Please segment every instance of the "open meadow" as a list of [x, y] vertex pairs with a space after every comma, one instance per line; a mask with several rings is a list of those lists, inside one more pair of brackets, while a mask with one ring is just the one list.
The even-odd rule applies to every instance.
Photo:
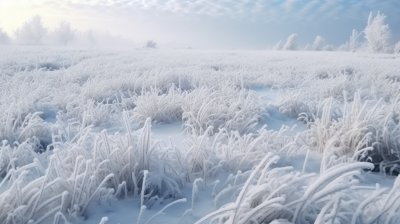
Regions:
[[250, 51], [137, 49], [127, 51], [40, 47], [3, 46], [1, 50], [0, 65], [0, 220], [2, 224], [75, 223], [85, 224], [110, 223], [213, 223], [218, 224], [277, 223], [397, 223], [400, 219], [400, 180], [397, 176], [400, 171], [400, 56], [392, 54], [372, 54], [360, 52]]

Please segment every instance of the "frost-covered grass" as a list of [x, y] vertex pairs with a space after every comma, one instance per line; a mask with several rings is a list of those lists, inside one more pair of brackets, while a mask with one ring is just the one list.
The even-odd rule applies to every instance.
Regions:
[[[400, 56], [336, 52], [282, 52], [163, 50], [107, 51], [25, 47], [4, 47], [0, 59], [0, 182], [0, 223], [12, 224], [23, 223], [113, 223], [112, 219], [93, 220], [96, 206], [104, 207], [119, 200], [132, 200], [136, 209], [133, 217], [123, 223], [162, 223], [162, 216], [176, 217], [170, 222], [195, 223], [397, 223], [400, 219], [398, 197], [399, 179], [393, 180], [400, 170], [400, 101]], [[156, 127], [167, 127], [171, 124], [182, 126], [179, 130], [166, 128], [164, 132], [175, 131], [179, 139], [160, 141], [155, 134]], [[369, 179], [371, 170], [380, 174], [389, 184]], [[283, 124], [300, 124], [302, 127], [281, 126]]]

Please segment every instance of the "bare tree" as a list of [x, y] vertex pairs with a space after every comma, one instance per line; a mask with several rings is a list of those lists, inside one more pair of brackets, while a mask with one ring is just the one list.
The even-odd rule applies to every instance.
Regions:
[[367, 45], [370, 51], [373, 52], [388, 52], [389, 50], [389, 46], [390, 32], [389, 25], [385, 23], [386, 16], [378, 11], [378, 13], [374, 16], [372, 12], [369, 15], [368, 21], [367, 25], [364, 30], [365, 39], [367, 40]]

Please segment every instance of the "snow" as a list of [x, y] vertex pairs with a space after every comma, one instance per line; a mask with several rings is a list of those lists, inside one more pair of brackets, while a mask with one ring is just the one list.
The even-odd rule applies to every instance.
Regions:
[[183, 129], [183, 123], [181, 122], [173, 122], [175, 123], [163, 124], [155, 124], [152, 128], [153, 137], [161, 141], [166, 144], [180, 148], [184, 147], [185, 132], [184, 134]]
[[189, 196], [185, 202], [174, 205], [167, 209], [166, 209], [164, 213], [151, 220], [149, 219], [153, 216], [165, 206], [172, 201], [170, 200], [165, 200], [160, 203], [156, 203], [150, 208], [145, 210], [140, 222], [137, 221], [140, 210], [140, 200], [130, 198], [111, 202], [110, 204], [104, 205], [93, 204], [89, 209], [87, 214], [90, 218], [86, 220], [78, 220], [77, 223], [86, 224], [98, 224], [103, 217], [107, 217], [110, 224], [111, 223], [145, 223], [147, 222], [156, 224], [169, 223], [192, 223], [213, 210], [213, 198], [211, 195], [212, 186], [208, 187], [205, 189], [200, 191], [194, 204], [193, 210], [192, 208], [190, 195], [192, 194], [192, 187], [189, 185], [184, 187], [183, 194]]
[[[2, 81], [0, 91], [0, 140], [5, 140], [0, 148], [0, 180], [5, 182], [0, 187], [0, 223], [63, 223], [62, 219], [81, 224], [115, 223], [195, 223], [200, 220], [217, 223], [245, 223], [251, 218], [258, 221], [281, 223], [302, 223], [306, 220], [339, 223], [394, 222], [399, 220], [398, 210], [400, 203], [391, 200], [400, 196], [398, 192], [399, 179], [383, 170], [396, 169], [399, 149], [397, 140], [400, 135], [399, 115], [400, 56], [395, 56], [337, 52], [292, 52], [165, 50], [106, 51], [24, 47], [8, 47], [3, 49], [10, 57], [0, 56], [0, 74]], [[382, 166], [381, 172], [367, 171], [375, 166]], [[384, 160], [379, 164], [370, 164], [371, 159]]]
[[261, 101], [265, 102], [267, 104], [271, 104], [276, 105], [280, 103], [282, 99], [282, 94], [278, 89], [270, 87], [256, 87], [254, 88], [250, 88], [250, 90], [255, 92], [259, 97]]
[[295, 118], [291, 117], [288, 116], [280, 112], [278, 108], [274, 107], [267, 109], [267, 117], [265, 121], [267, 128], [269, 128], [273, 130], [279, 130], [284, 126], [291, 128], [294, 132], [295, 133], [306, 129], [306, 125]]

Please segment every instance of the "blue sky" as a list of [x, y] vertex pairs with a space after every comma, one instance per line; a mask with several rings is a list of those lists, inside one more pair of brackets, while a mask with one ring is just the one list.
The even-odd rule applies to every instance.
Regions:
[[304, 44], [312, 41], [316, 35], [322, 35], [330, 44], [339, 45], [347, 40], [353, 28], [360, 30], [364, 28], [369, 12], [378, 10], [384, 13], [392, 31], [393, 40], [400, 40], [400, 0], [394, 0], [91, 0], [0, 0], [0, 27], [11, 35], [25, 21], [35, 15], [41, 15], [46, 26], [55, 27], [60, 21], [69, 21], [74, 28], [81, 30], [90, 29], [104, 31], [136, 41], [143, 41], [149, 39], [153, 39], [162, 44], [174, 46], [188, 46], [206, 48], [265, 48], [285, 39], [290, 33], [299, 33], [299, 43]]

